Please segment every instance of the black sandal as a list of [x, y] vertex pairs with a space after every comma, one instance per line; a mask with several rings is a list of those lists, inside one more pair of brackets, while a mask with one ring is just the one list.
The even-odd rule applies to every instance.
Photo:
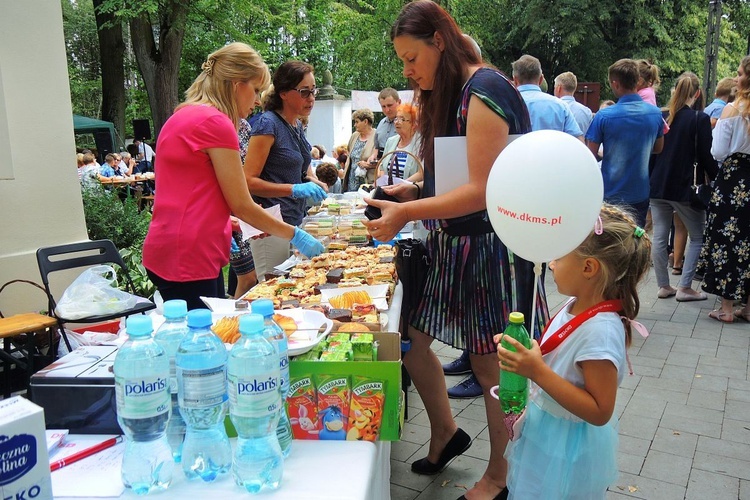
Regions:
[[[507, 499], [509, 495], [509, 491], [507, 487], [505, 487], [492, 499], [495, 500], [507, 500]], [[467, 500], [465, 496], [466, 495], [462, 495], [456, 500]]]
[[459, 428], [446, 445], [441, 453], [438, 463], [434, 464], [425, 457], [412, 463], [411, 470], [415, 473], [425, 475], [433, 475], [437, 474], [443, 470], [451, 460], [460, 455], [470, 448], [472, 441], [469, 435]]
[[682, 275], [683, 268], [681, 267], [673, 267], [672, 274], [673, 275]]

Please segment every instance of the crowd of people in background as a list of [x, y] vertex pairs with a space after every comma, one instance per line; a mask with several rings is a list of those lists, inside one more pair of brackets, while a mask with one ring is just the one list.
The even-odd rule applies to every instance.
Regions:
[[[750, 321], [747, 299], [750, 282], [750, 57], [743, 58], [735, 76], [719, 80], [714, 99], [707, 107], [698, 75], [685, 71], [676, 80], [664, 109], [656, 106], [661, 81], [657, 65], [645, 60], [621, 59], [609, 66], [607, 80], [615, 101], [602, 101], [594, 110], [576, 100], [578, 77], [568, 70], [557, 75], [550, 94], [539, 59], [526, 53], [512, 64], [512, 78], [483, 62], [480, 48], [438, 4], [425, 0], [407, 4], [391, 28], [394, 50], [415, 90], [415, 103], [404, 103], [395, 89], [383, 88], [378, 97], [383, 118], [376, 123], [372, 109], [357, 109], [352, 113], [353, 133], [344, 146], [311, 145], [305, 130], [318, 93], [313, 66], [301, 61], [286, 61], [271, 74], [258, 52], [243, 43], [232, 43], [210, 54], [183, 102], [162, 128], [155, 149], [138, 140], [126, 152], [107, 154], [101, 166], [89, 150], [78, 155], [79, 180], [86, 188], [112, 176], [128, 176], [154, 167], [157, 150], [159, 186], [142, 261], [164, 299], [185, 298], [191, 308], [203, 306], [199, 296], [224, 296], [221, 270], [229, 261], [239, 281], [234, 296], [239, 296], [290, 256], [290, 244], [310, 258], [324, 251], [322, 244], [299, 228], [308, 208], [333, 193], [357, 192], [376, 183], [400, 203], [370, 201], [382, 211], [382, 217], [365, 223], [373, 237], [388, 242], [409, 221], [422, 220], [430, 233], [425, 243], [432, 260], [421, 303], [411, 312], [408, 328], [413, 347], [403, 361], [425, 405], [432, 433], [427, 455], [411, 466], [416, 474], [436, 474], [471, 445], [471, 438], [455, 424], [447, 398], [485, 397], [491, 454], [484, 476], [462, 498], [505, 498], [509, 495], [540, 495], [524, 468], [547, 458], [522, 450], [527, 441], [509, 446], [498, 405], [488, 393], [500, 374], [497, 358], [514, 359], [496, 345], [495, 335], [504, 330], [509, 310], [524, 310], [537, 316], [536, 326], [549, 321], [543, 281], [533, 304], [533, 264], [511, 255], [486, 218], [485, 193], [489, 170], [511, 135], [555, 129], [583, 141], [600, 164], [604, 185], [604, 233], [627, 239], [630, 256], [648, 254], [657, 278], [657, 299], [707, 300], [707, 292], [721, 297], [721, 307], [708, 315], [721, 322]], [[435, 191], [435, 137], [466, 136], [470, 183], [438, 195]], [[577, 259], [591, 263], [593, 272], [615, 265], [593, 232], [585, 245], [549, 266], [556, 273]], [[613, 466], [610, 461], [594, 462], [565, 498], [596, 490], [603, 497]], [[625, 336], [614, 358], [597, 346], [591, 359], [613, 361], [602, 372], [615, 387], [622, 374]], [[609, 421], [612, 411], [579, 416], [559, 400], [562, 394], [544, 386], [559, 412], [599, 426]], [[591, 394], [562, 366], [561, 385], [588, 404], [602, 394]], [[430, 346], [435, 339], [465, 351], [459, 359], [442, 366]], [[628, 284], [609, 277], [608, 287], [631, 287], [643, 276], [642, 261], [633, 262]], [[242, 239], [240, 219], [272, 236], [249, 240]], [[444, 374], [470, 374], [456, 387], [446, 389]], [[696, 185], [709, 185], [710, 200], [696, 200]], [[637, 298], [621, 315], [631, 319], [637, 314]], [[263, 209], [281, 206], [281, 221]], [[653, 227], [653, 248], [643, 229]], [[612, 446], [610, 435], [595, 446]], [[702, 279], [702, 291], [692, 288], [696, 278]], [[588, 288], [571, 287], [574, 296]], [[542, 330], [531, 332], [540, 341]], [[680, 276], [674, 287], [670, 276]]]

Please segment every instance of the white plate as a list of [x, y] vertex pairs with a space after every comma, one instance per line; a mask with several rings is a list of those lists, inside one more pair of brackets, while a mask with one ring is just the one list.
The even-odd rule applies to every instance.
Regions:
[[248, 301], [248, 309], [241, 310], [237, 310], [235, 306], [237, 300], [233, 299], [225, 299], [210, 297], [200, 296], [200, 298], [209, 309], [214, 313], [220, 313], [230, 315], [233, 313], [238, 313], [249, 312], [250, 303]]
[[330, 305], [329, 298], [341, 295], [346, 292], [355, 291], [366, 291], [370, 296], [376, 308], [380, 311], [384, 311], [388, 310], [387, 294], [389, 286], [388, 284], [382, 284], [380, 285], [367, 285], [352, 287], [345, 287], [326, 289], [321, 289], [321, 293], [322, 297], [321, 302]]
[[329, 334], [333, 326], [333, 322], [322, 313], [318, 311], [307, 310], [298, 308], [275, 311], [278, 314], [290, 317], [295, 320], [298, 326], [298, 330], [288, 337], [288, 349], [289, 356], [295, 356], [306, 353], [310, 350]]
[[[295, 356], [306, 353], [310, 350], [329, 334], [333, 326], [333, 322], [322, 313], [318, 311], [306, 310], [297, 308], [273, 311], [274, 313], [293, 318], [292, 319], [297, 323], [298, 329], [288, 337], [288, 352], [289, 356]], [[214, 323], [224, 317], [250, 313], [247, 311], [237, 312], [219, 313], [213, 313], [212, 318]], [[230, 343], [227, 347], [231, 347]]]

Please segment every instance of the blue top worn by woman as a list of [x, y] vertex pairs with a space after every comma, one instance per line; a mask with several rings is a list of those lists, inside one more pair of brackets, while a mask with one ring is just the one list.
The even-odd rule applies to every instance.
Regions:
[[[278, 184], [297, 184], [302, 183], [311, 162], [311, 146], [305, 136], [302, 126], [298, 121], [294, 128], [274, 111], [268, 111], [263, 113], [252, 126], [251, 136], [264, 135], [272, 135], [274, 140], [262, 171], [259, 177], [263, 180]], [[300, 225], [304, 216], [305, 199], [295, 199], [291, 197], [267, 197], [253, 196], [254, 200], [265, 208], [280, 204], [283, 219], [286, 223], [296, 226]]]

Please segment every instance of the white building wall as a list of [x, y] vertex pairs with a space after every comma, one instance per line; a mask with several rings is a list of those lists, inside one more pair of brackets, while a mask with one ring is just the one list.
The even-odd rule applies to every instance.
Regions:
[[[35, 253], [38, 247], [88, 240], [76, 168], [72, 116], [60, 0], [35, 0], [31, 2], [15, 0], [0, 0], [0, 125], [0, 286], [7, 281], [20, 278], [40, 282]], [[13, 285], [0, 294], [0, 308], [4, 315], [46, 309], [46, 301], [43, 293], [28, 285]]]
[[325, 147], [330, 156], [334, 147], [342, 144], [347, 144], [353, 131], [351, 116], [352, 112], [352, 102], [348, 100], [322, 100], [316, 102], [309, 119], [307, 134], [307, 138], [311, 145], [319, 144]]

